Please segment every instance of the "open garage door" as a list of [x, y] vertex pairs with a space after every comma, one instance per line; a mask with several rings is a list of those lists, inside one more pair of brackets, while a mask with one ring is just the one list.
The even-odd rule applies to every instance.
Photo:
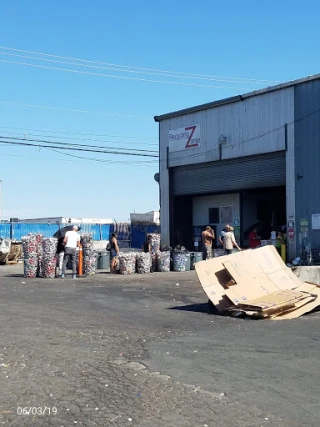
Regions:
[[213, 162], [176, 167], [171, 169], [172, 184], [173, 196], [188, 195], [193, 195], [214, 193], [236, 191], [259, 188], [282, 186], [286, 184], [286, 164], [285, 151], [281, 151], [257, 156], [253, 156]]

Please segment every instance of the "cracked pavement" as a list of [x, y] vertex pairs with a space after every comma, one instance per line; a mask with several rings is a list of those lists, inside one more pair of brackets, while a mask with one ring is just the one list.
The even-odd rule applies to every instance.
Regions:
[[[22, 265], [14, 266], [0, 266], [0, 424], [11, 426], [78, 426], [197, 427], [235, 427], [279, 427], [318, 426], [320, 414], [319, 393], [319, 354], [320, 314], [316, 313], [297, 320], [276, 322], [235, 319], [207, 314], [206, 298], [199, 285], [195, 272], [124, 276], [103, 274], [75, 279], [26, 279], [22, 277]], [[43, 415], [33, 414], [34, 408], [42, 408]], [[20, 414], [23, 409], [32, 411], [29, 415]]]

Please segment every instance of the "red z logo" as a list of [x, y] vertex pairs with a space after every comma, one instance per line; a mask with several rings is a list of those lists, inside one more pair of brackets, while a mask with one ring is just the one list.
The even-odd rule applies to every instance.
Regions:
[[192, 137], [196, 129], [196, 125], [188, 127], [185, 128], [186, 131], [191, 130], [190, 135], [189, 137], [186, 145], [185, 148], [189, 148], [196, 147], [200, 144], [197, 143], [193, 144], [191, 144]]

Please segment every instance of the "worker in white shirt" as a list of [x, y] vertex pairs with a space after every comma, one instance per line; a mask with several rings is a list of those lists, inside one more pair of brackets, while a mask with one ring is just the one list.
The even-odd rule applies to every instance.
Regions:
[[65, 252], [63, 264], [63, 268], [61, 277], [64, 278], [65, 276], [66, 271], [66, 267], [70, 257], [71, 257], [72, 265], [72, 279], [76, 278], [76, 264], [77, 248], [80, 247], [80, 236], [77, 231], [78, 231], [78, 227], [74, 225], [72, 231], [68, 231], [65, 235], [63, 243], [64, 243], [65, 248]]
[[225, 252], [228, 255], [232, 254], [234, 246], [235, 247], [240, 251], [242, 251], [241, 250], [236, 241], [234, 235], [234, 229], [230, 225], [226, 225], [225, 229], [226, 231], [224, 235], [224, 240], [223, 240]]

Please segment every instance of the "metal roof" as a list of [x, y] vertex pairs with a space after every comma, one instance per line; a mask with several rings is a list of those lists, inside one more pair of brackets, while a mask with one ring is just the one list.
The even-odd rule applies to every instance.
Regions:
[[244, 94], [231, 97], [220, 100], [215, 101], [197, 106], [188, 108], [165, 114], [153, 117], [155, 121], [158, 122], [175, 117], [196, 112], [217, 107], [233, 103], [244, 100], [248, 98], [261, 95], [279, 90], [288, 88], [297, 85], [320, 79], [320, 74], [310, 76], [288, 82], [269, 87]]

